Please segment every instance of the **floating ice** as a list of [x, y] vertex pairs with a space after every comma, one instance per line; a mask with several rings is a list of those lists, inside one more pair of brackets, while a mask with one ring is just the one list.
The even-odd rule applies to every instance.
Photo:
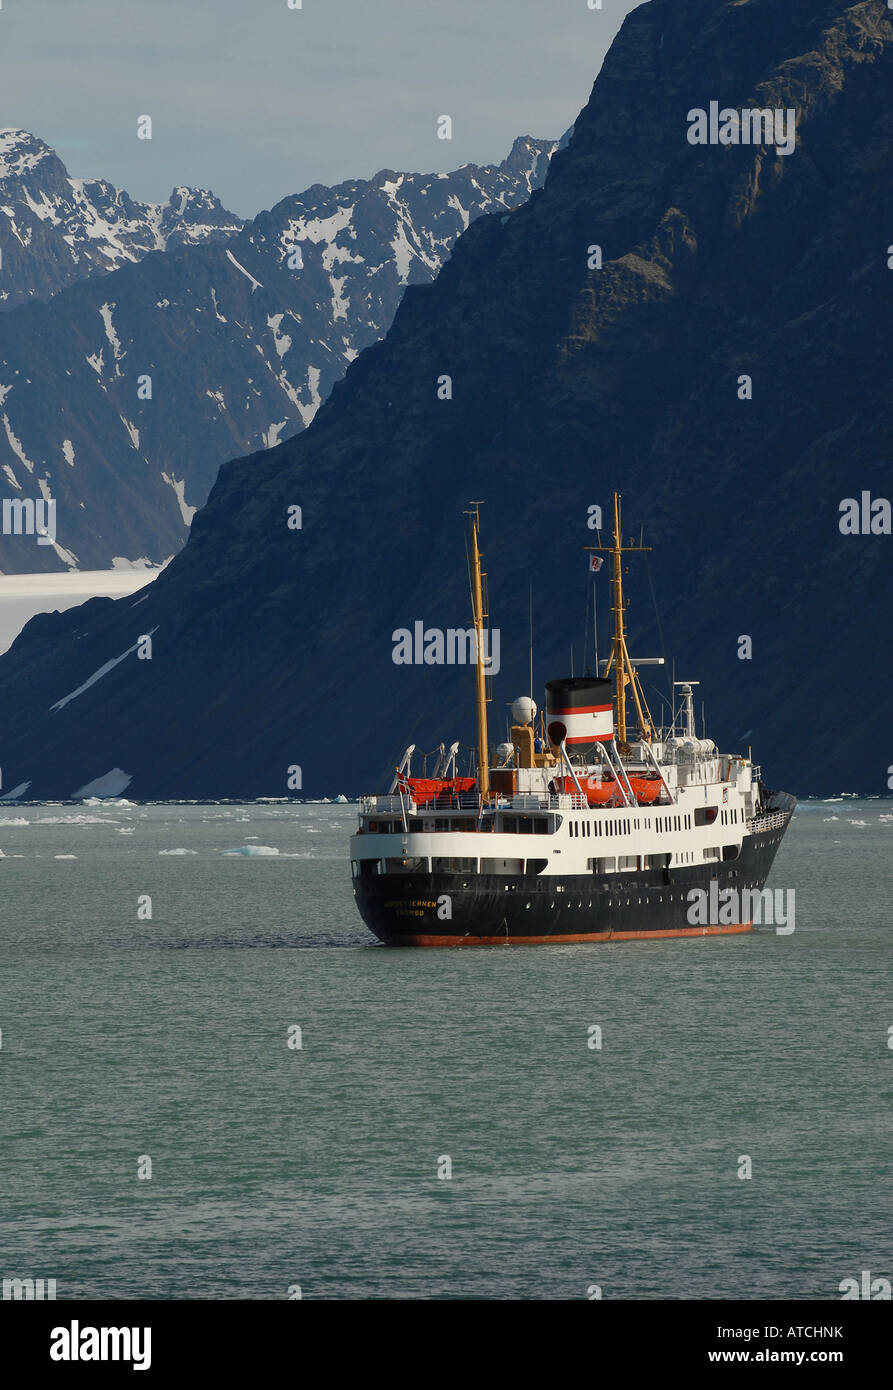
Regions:
[[42, 817], [33, 823], [42, 826], [50, 825], [107, 826], [116, 823], [110, 818], [79, 814], [68, 814], [70, 815], [50, 816]]
[[245, 856], [262, 857], [279, 856], [280, 850], [272, 847], [257, 845], [248, 845], [229, 850], [221, 851], [221, 855], [226, 857], [237, 856]]
[[72, 854], [56, 854], [53, 859], [60, 860], [73, 860], [77, 859], [77, 856]]
[[159, 856], [179, 856], [196, 855], [198, 852], [194, 850], [185, 848], [175, 848], [158, 851]]

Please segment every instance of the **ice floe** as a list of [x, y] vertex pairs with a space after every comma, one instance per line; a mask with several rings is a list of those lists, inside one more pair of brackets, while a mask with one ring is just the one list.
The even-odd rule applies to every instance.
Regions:
[[268, 857], [279, 856], [280, 852], [278, 848], [258, 845], [246, 845], [237, 848], [221, 851], [221, 855], [225, 857], [241, 856], [250, 857]]

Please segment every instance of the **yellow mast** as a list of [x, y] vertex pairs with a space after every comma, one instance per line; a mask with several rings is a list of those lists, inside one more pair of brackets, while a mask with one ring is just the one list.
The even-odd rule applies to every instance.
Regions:
[[472, 596], [473, 614], [476, 637], [476, 687], [478, 742], [479, 785], [482, 798], [486, 800], [489, 796], [489, 761], [486, 708], [487, 698], [486, 692], [484, 658], [485, 651], [483, 637], [485, 614], [484, 610], [481, 559], [479, 544], [479, 503], [471, 503], [475, 510], [469, 514], [472, 546]]
[[655, 735], [654, 725], [638, 679], [638, 675], [630, 659], [626, 641], [622, 557], [624, 553], [651, 550], [641, 545], [623, 546], [620, 517], [620, 494], [615, 491], [613, 495], [614, 522], [613, 543], [609, 546], [586, 547], [587, 549], [606, 552], [612, 556], [612, 593], [613, 635], [611, 653], [604, 673], [608, 677], [614, 668], [616, 695], [616, 723], [617, 741], [620, 746], [627, 744], [626, 695], [629, 686], [635, 706], [641, 737], [649, 743]]

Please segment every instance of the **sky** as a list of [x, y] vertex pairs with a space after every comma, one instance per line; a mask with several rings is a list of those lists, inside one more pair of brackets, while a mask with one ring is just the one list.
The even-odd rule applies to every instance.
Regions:
[[[381, 169], [433, 172], [504, 159], [516, 135], [558, 138], [586, 103], [601, 63], [624, 17], [640, 0], [573, 0], [0, 0], [0, 125], [27, 129], [54, 147], [74, 177], [107, 179], [142, 201], [164, 201], [177, 183], [212, 189], [230, 209], [246, 218], [311, 185], [369, 176]], [[452, 117], [452, 140], [438, 139], [437, 122], [442, 114]], [[138, 117], [152, 117], [152, 139], [137, 139]]]

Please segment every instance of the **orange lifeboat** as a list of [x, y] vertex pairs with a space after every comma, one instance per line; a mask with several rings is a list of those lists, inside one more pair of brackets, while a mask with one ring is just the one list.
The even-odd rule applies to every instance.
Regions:
[[456, 777], [450, 779], [414, 778], [408, 779], [413, 801], [418, 805], [445, 799], [451, 799], [461, 792], [471, 791], [477, 785], [474, 777]]
[[630, 785], [638, 803], [643, 804], [650, 804], [658, 800], [663, 782], [656, 774], [647, 774], [643, 776], [629, 776]]
[[[578, 781], [584, 793], [590, 806], [606, 805], [612, 803], [615, 798], [619, 801], [622, 797], [613, 779], [579, 776]], [[554, 782], [557, 792], [577, 794], [577, 789], [571, 777], [555, 777]]]
[[[595, 806], [621, 803], [623, 799], [622, 792], [618, 789], [614, 780], [605, 778], [599, 779], [587, 776], [579, 776], [578, 780], [590, 806]], [[638, 804], [651, 804], [658, 800], [662, 785], [660, 778], [653, 774], [631, 775], [629, 779], [630, 786]], [[571, 777], [555, 777], [554, 784], [557, 792], [576, 794], [577, 789]]]

